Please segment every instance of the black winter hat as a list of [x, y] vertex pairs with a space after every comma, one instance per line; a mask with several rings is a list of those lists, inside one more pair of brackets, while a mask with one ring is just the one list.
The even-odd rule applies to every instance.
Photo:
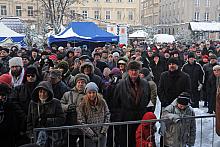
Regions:
[[133, 60], [135, 61], [131, 61], [128, 63], [127, 70], [141, 70], [141, 66], [140, 62]]
[[33, 65], [29, 65], [31, 66], [28, 66], [26, 70], [26, 74], [36, 74], [37, 76], [37, 72], [38, 72], [36, 68], [36, 67], [33, 66]]
[[192, 52], [191, 51], [188, 55], [188, 58], [195, 58], [195, 54]]
[[182, 92], [178, 97], [177, 99], [177, 103], [183, 105], [188, 105], [190, 101], [190, 94], [186, 92]]
[[179, 65], [179, 60], [177, 58], [173, 57], [172, 57], [168, 60], [168, 64], [174, 63], [173, 64]]
[[145, 75], [143, 76], [148, 76], [150, 73], [149, 69], [147, 68], [142, 68], [140, 72], [141, 73]]

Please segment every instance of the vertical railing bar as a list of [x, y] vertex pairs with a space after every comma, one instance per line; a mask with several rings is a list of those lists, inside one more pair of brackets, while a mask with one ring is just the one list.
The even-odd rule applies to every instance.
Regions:
[[200, 129], [201, 129], [200, 142], [200, 147], [202, 147], [202, 117], [201, 119], [201, 124]]
[[129, 132], [128, 128], [128, 124], [126, 125], [127, 127], [127, 141], [126, 139], [127, 143], [127, 147], [128, 147], [128, 130]]
[[113, 147], [115, 146], [115, 139], [114, 141], [115, 133], [115, 127], [114, 124], [112, 128], [113, 128], [112, 132], [113, 131], [112, 135], [113, 139], [113, 145], [112, 143]]

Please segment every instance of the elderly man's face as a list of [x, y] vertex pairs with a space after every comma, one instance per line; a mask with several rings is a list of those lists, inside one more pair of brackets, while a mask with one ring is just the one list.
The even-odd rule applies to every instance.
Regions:
[[76, 57], [80, 57], [81, 56], [81, 52], [77, 50], [74, 52], [74, 56]]
[[169, 71], [174, 71], [178, 69], [178, 65], [173, 63], [171, 63], [168, 65]]
[[139, 76], [139, 70], [131, 69], [129, 69], [128, 72], [129, 77], [133, 80], [136, 80]]
[[11, 68], [11, 72], [12, 76], [13, 76], [17, 77], [21, 74], [22, 70], [21, 66], [12, 66]]

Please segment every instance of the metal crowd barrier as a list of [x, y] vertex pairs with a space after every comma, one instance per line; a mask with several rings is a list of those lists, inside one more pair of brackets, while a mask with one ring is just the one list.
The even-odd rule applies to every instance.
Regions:
[[[79, 125], [67, 126], [54, 127], [42, 128], [34, 128], [34, 143], [36, 143], [38, 139], [39, 132], [46, 132], [46, 134], [52, 134], [52, 136], [58, 132], [61, 132], [61, 134], [67, 134], [65, 135], [61, 135], [62, 139], [63, 139], [67, 140], [65, 146], [66, 147], [71, 147], [70, 140], [70, 132], [75, 129], [80, 129], [88, 127], [92, 128], [93, 127], [111, 126], [112, 132], [111, 131], [112, 137], [112, 145], [106, 147], [120, 147], [115, 145], [115, 137], [116, 133], [115, 131], [115, 127], [118, 127], [126, 125], [128, 131], [129, 125], [137, 125], [142, 123], [159, 122], [167, 121], [169, 119], [155, 119], [153, 120], [141, 120], [135, 121], [115, 122], [108, 123], [90, 124]], [[216, 137], [215, 128], [215, 114], [211, 114], [213, 115], [197, 116], [192, 116], [180, 118], [181, 119], [196, 119], [197, 128], [196, 137], [196, 142], [195, 147], [200, 147], [207, 146], [207, 143], [209, 147], [214, 147], [215, 135]], [[204, 132], [204, 129], [205, 129], [212, 133], [212, 137], [209, 141], [211, 140], [211, 142], [207, 142], [205, 139], [206, 135], [207, 132]], [[203, 128], [204, 119], [211, 119], [211, 123], [209, 123], [209, 127], [212, 127], [210, 128]], [[159, 134], [155, 136], [156, 138], [156, 146], [160, 146], [157, 138], [161, 136]], [[84, 131], [82, 136], [84, 137], [83, 141], [84, 147], [88, 147], [86, 146], [85, 145], [85, 140], [86, 136]], [[55, 147], [61, 145], [56, 145], [52, 138], [52, 140], [50, 146]], [[126, 135], [127, 141], [127, 147], [129, 146], [128, 143], [129, 138], [128, 134], [123, 134]], [[101, 147], [98, 141], [97, 146], [97, 147]], [[111, 136], [106, 136], [109, 137]], [[77, 147], [79, 146], [78, 144]]]

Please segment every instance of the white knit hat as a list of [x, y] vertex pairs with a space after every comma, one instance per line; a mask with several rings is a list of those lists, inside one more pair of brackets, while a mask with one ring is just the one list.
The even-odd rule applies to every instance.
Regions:
[[23, 67], [23, 62], [21, 57], [13, 57], [13, 58], [9, 60], [9, 67], [11, 68], [13, 66], [19, 66]]

